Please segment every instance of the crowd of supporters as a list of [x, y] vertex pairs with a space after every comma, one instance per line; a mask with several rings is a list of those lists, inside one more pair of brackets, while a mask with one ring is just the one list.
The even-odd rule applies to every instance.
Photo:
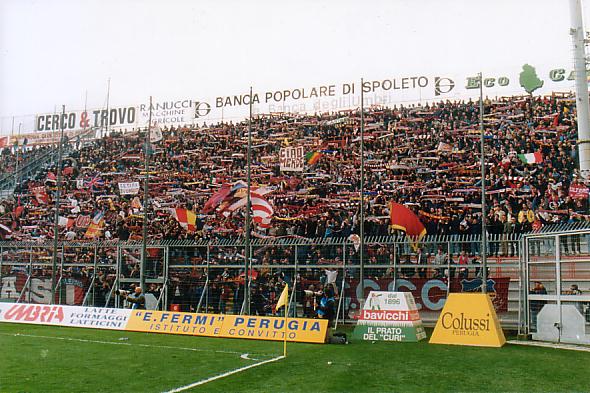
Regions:
[[[481, 234], [479, 153], [480, 147], [478, 102], [462, 101], [366, 110], [364, 134], [366, 211], [365, 235], [385, 235], [389, 233], [388, 201], [404, 203], [417, 213], [430, 234]], [[269, 115], [256, 117], [252, 124], [252, 184], [270, 186], [274, 191], [265, 196], [274, 208], [272, 224], [269, 229], [253, 228], [256, 234], [267, 236], [346, 237], [359, 231], [360, 149], [360, 117], [357, 110], [319, 115]], [[485, 149], [488, 226], [491, 233], [526, 232], [550, 222], [570, 222], [586, 218], [588, 191], [577, 170], [575, 107], [572, 100], [555, 97], [513, 97], [485, 101]], [[149, 239], [203, 239], [241, 236], [244, 230], [244, 208], [227, 215], [211, 212], [202, 215], [204, 204], [223, 184], [246, 180], [246, 146], [249, 124], [245, 123], [163, 128], [163, 140], [150, 146], [149, 219]], [[106, 137], [87, 143], [64, 160], [60, 210], [60, 237], [69, 240], [85, 239], [127, 240], [141, 238], [143, 215], [142, 187], [135, 195], [120, 195], [118, 183], [138, 182], [143, 187], [144, 172], [143, 133], [135, 131], [126, 133], [115, 132]], [[57, 167], [51, 167], [34, 179], [24, 179], [13, 198], [1, 202], [2, 223], [10, 228], [12, 239], [52, 239]], [[302, 172], [280, 172], [279, 152], [282, 147], [301, 145], [308, 151], [320, 153], [319, 161]], [[197, 214], [195, 231], [186, 231], [170, 212], [170, 208], [184, 208]], [[519, 154], [537, 153], [540, 162], [525, 163]], [[85, 216], [99, 223], [99, 229], [88, 235], [88, 220], [79, 220]], [[4, 161], [13, 154], [5, 150], [2, 156]]]
[[[254, 237], [346, 238], [359, 232], [359, 213], [361, 164], [360, 153], [361, 133], [360, 112], [355, 110], [328, 114], [302, 115], [277, 114], [257, 116], [251, 121], [162, 128], [163, 139], [149, 146], [149, 169], [148, 240], [189, 240], [239, 238], [244, 235], [244, 207], [225, 214], [203, 207], [225, 185], [247, 180], [247, 143], [250, 126], [252, 131], [251, 185], [271, 190], [263, 196], [274, 210], [270, 227], [253, 226]], [[412, 208], [431, 235], [481, 235], [481, 193], [479, 104], [472, 101], [447, 101], [434, 104], [367, 108], [364, 115], [365, 235], [391, 234], [388, 202], [394, 201]], [[487, 98], [484, 106], [487, 215], [488, 232], [503, 236], [531, 231], [550, 223], [570, 223], [587, 219], [588, 189], [577, 168], [575, 102], [564, 96]], [[61, 240], [138, 240], [142, 239], [145, 131], [112, 132], [109, 136], [77, 144], [64, 160], [60, 193], [59, 234]], [[479, 243], [453, 243], [450, 249], [396, 250], [390, 245], [368, 245], [366, 276], [377, 278], [473, 277], [478, 274]], [[0, 233], [5, 240], [53, 240], [59, 168], [54, 164], [32, 179], [22, 179], [14, 197], [0, 201]], [[227, 265], [209, 270], [209, 292], [204, 300], [218, 312], [237, 312], [243, 300], [244, 255], [239, 249], [228, 247], [208, 255], [205, 248], [174, 249], [169, 256], [171, 265]], [[294, 274], [285, 269], [258, 269], [252, 292], [252, 303], [256, 313], [271, 313], [272, 305], [284, 282], [292, 282]], [[194, 309], [201, 299], [206, 277], [205, 270], [171, 270], [169, 302], [182, 302]], [[358, 263], [358, 252], [352, 245], [344, 249], [311, 245], [298, 248], [298, 263], [341, 266], [345, 257], [350, 264]], [[281, 172], [279, 164], [280, 149], [299, 145], [316, 156], [301, 172]], [[294, 264], [294, 248], [266, 247], [254, 251], [256, 263], [265, 266]], [[329, 274], [323, 269], [302, 270], [305, 277], [298, 281], [299, 300], [305, 305], [305, 293], [325, 284]], [[93, 284], [101, 304], [114, 287], [114, 268], [103, 268]], [[139, 277], [139, 252], [125, 251], [122, 274], [127, 278]], [[515, 256], [516, 244], [499, 235], [500, 241], [489, 244], [490, 255]], [[150, 252], [146, 275], [153, 278], [162, 277], [162, 257], [154, 247]], [[445, 264], [450, 261], [466, 266], [449, 270], [399, 266], [406, 264]], [[178, 208], [196, 215], [194, 229], [173, 213]], [[2, 166], [10, 168], [16, 158], [13, 146], [2, 151]], [[112, 265], [117, 257], [112, 250], [97, 256], [99, 264]], [[120, 183], [129, 184], [137, 182], [130, 193], [121, 195]], [[399, 269], [371, 269], [371, 265], [391, 265], [395, 261]], [[65, 261], [81, 262], [79, 253], [66, 254]], [[77, 268], [70, 267], [71, 275], [88, 275]], [[159, 297], [161, 284], [147, 289]], [[92, 264], [92, 253], [82, 253], [87, 263]], [[352, 268], [347, 273], [349, 280], [359, 273]], [[35, 148], [19, 156], [39, 154]], [[339, 268], [338, 281], [345, 272]]]

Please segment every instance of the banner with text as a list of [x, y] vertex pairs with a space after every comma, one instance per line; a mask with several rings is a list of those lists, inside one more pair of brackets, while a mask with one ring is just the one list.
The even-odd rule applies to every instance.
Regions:
[[139, 182], [130, 182], [126, 183], [118, 183], [119, 191], [120, 191], [120, 195], [134, 195], [138, 194], [140, 187], [140, 186]]
[[125, 330], [130, 314], [131, 310], [96, 307], [65, 306], [59, 305], [48, 305], [16, 303], [0, 303], [0, 322], [49, 325], [73, 327], [90, 328], [116, 330]]
[[282, 172], [287, 171], [293, 171], [302, 172], [304, 168], [304, 149], [303, 145], [298, 147], [291, 147], [281, 148], [280, 151], [279, 162], [280, 160], [280, 169]]

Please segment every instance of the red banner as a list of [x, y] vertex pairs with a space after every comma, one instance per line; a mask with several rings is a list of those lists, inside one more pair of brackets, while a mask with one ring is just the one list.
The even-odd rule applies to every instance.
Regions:
[[583, 185], [571, 185], [569, 189], [569, 196], [574, 199], [587, 199], [588, 197], [589, 192], [588, 187], [587, 187]]
[[[396, 280], [395, 287], [393, 279], [364, 279], [365, 283], [364, 294], [359, 285], [359, 280], [351, 280], [346, 283], [345, 296], [350, 299], [349, 310], [349, 315], [358, 315], [359, 303], [359, 298], [365, 298], [371, 290], [390, 291], [408, 291], [412, 293], [414, 297], [419, 311], [438, 311], [442, 310], [447, 294], [448, 288], [451, 293], [470, 292], [476, 292], [481, 286], [481, 278], [467, 279], [461, 279], [457, 278], [451, 279], [449, 289], [446, 279], [425, 279], [421, 278], [401, 279]], [[508, 312], [508, 290], [510, 279], [509, 277], [501, 277], [499, 278], [488, 278], [487, 286], [487, 290], [492, 296], [496, 312]]]

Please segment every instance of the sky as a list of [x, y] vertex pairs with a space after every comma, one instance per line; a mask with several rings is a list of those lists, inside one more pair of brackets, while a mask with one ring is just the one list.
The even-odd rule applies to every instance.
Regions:
[[[0, 104], [1, 134], [9, 132], [6, 119], [16, 116], [17, 123], [41, 113], [50, 113], [64, 105], [70, 110], [106, 106], [107, 82], [110, 78], [109, 106], [113, 107], [145, 104], [152, 95], [156, 101], [186, 99], [208, 100], [213, 107], [216, 97], [245, 94], [252, 85], [259, 92], [334, 84], [338, 86], [351, 81], [392, 79], [420, 75], [456, 75], [456, 83], [464, 85], [463, 77], [481, 72], [489, 76], [517, 75], [523, 63], [534, 64], [541, 73], [557, 67], [573, 68], [569, 2], [564, 0], [444, 0], [325, 1], [305, 0], [290, 2], [258, 0], [246, 1], [201, 0], [197, 1], [113, 0], [85, 1], [63, 0], [0, 0]], [[520, 94], [516, 80], [503, 92]], [[559, 85], [562, 90], [573, 90], [573, 82]], [[584, 3], [584, 19], [588, 20], [588, 8]], [[246, 109], [242, 107], [235, 117], [243, 116]], [[260, 112], [273, 108], [260, 106]]]

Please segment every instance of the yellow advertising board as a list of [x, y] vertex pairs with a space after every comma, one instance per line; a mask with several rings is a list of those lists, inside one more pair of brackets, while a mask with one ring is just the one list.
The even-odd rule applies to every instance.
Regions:
[[453, 293], [448, 296], [429, 343], [493, 347], [502, 347], [506, 341], [490, 297], [486, 294], [476, 293]]
[[163, 311], [141, 310], [132, 310], [131, 314], [125, 330], [155, 333], [180, 334], [218, 337], [222, 327], [224, 315]]
[[[132, 310], [128, 321], [125, 330], [134, 331], [156, 333], [179, 334], [201, 336], [283, 341], [285, 332], [285, 319], [281, 317], [226, 315], [164, 311], [138, 310]], [[325, 343], [328, 327], [328, 321], [319, 319], [287, 318], [287, 341], [296, 342]]]
[[[240, 338], [264, 340], [283, 341], [285, 333], [285, 319], [281, 317], [226, 315], [221, 330], [220, 336], [230, 338]], [[287, 341], [296, 342], [325, 343], [328, 325], [328, 320], [318, 319], [292, 318], [288, 318], [286, 331], [287, 335]]]

